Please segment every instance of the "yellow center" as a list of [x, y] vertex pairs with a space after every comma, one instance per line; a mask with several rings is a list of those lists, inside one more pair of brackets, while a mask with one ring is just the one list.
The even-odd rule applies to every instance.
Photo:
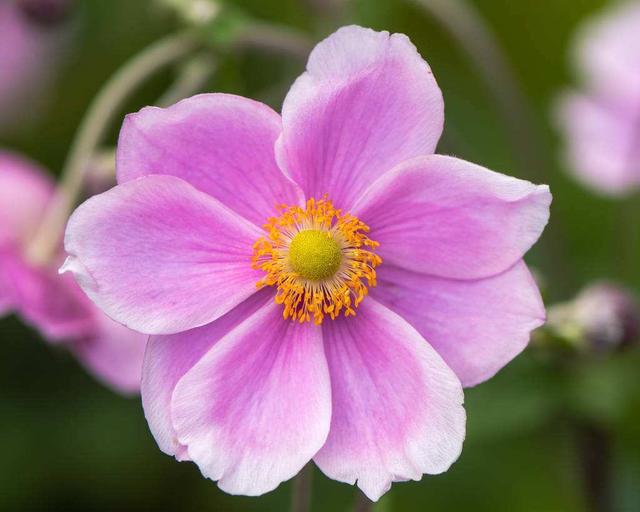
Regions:
[[330, 233], [317, 230], [305, 230], [296, 234], [290, 244], [288, 254], [291, 267], [296, 272], [303, 278], [311, 280], [320, 280], [328, 278], [334, 275], [337, 271], [342, 260], [342, 252], [340, 247]]
[[283, 317], [304, 323], [313, 319], [314, 323], [321, 324], [326, 315], [335, 320], [340, 314], [347, 316], [355, 315], [355, 309], [368, 294], [368, 288], [376, 285], [376, 268], [382, 261], [375, 251], [379, 244], [367, 237], [370, 228], [356, 217], [335, 208], [329, 200], [325, 198], [319, 200], [309, 199], [304, 207], [283, 205], [278, 207], [281, 215], [269, 219], [264, 227], [268, 235], [255, 241], [252, 268], [264, 271], [266, 276], [257, 283], [258, 288], [265, 286], [277, 287], [275, 302], [283, 305]]

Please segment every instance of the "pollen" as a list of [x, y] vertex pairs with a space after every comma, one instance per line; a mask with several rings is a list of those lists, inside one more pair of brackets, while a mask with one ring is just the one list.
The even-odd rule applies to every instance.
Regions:
[[283, 306], [283, 317], [302, 323], [312, 321], [320, 325], [326, 317], [335, 319], [342, 314], [346, 317], [354, 316], [358, 306], [368, 294], [368, 288], [376, 286], [376, 269], [383, 261], [375, 252], [379, 244], [368, 237], [370, 228], [356, 217], [335, 208], [331, 202], [325, 197], [319, 200], [309, 199], [305, 207], [281, 205], [277, 207], [280, 216], [269, 218], [264, 228], [268, 234], [255, 242], [252, 263], [253, 269], [265, 271], [266, 276], [256, 283], [258, 288], [272, 286], [276, 288], [275, 302]]

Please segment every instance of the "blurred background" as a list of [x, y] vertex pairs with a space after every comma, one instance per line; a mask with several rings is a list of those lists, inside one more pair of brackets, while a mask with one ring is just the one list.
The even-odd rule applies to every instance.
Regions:
[[[578, 184], [564, 168], [561, 156], [562, 139], [553, 127], [552, 108], [559, 94], [578, 83], [568, 55], [577, 25], [607, 5], [604, 0], [470, 0], [494, 36], [523, 95], [514, 100], [489, 77], [503, 72], [469, 55], [439, 18], [416, 1], [230, 0], [226, 3], [255, 20], [289, 26], [316, 41], [348, 22], [407, 34], [430, 64], [445, 96], [446, 130], [438, 152], [453, 154], [497, 171], [549, 185], [554, 196], [551, 223], [526, 260], [539, 274], [547, 304], [569, 300], [590, 281], [607, 278], [640, 292], [640, 198], [637, 193], [614, 199], [603, 197]], [[560, 512], [595, 510], [640, 511], [640, 350], [613, 351], [600, 355], [554, 354], [547, 348], [532, 347], [488, 382], [466, 392], [468, 432], [462, 456], [444, 476], [425, 476], [421, 482], [399, 483], [373, 508], [377, 511], [445, 510]], [[292, 486], [289, 482], [259, 499], [225, 495], [191, 463], [178, 463], [159, 451], [147, 427], [138, 398], [121, 398], [94, 380], [67, 351], [49, 345], [13, 315], [0, 321], [0, 511], [212, 511], [287, 510]], [[182, 22], [166, 0], [77, 0], [63, 21], [41, 25], [39, 31], [55, 31], [43, 74], [33, 78], [45, 87], [8, 122], [0, 124], [0, 147], [27, 154], [58, 175], [83, 113], [104, 82], [130, 57], [154, 41], [181, 28]], [[217, 69], [200, 90], [228, 92], [259, 99], [278, 110], [290, 83], [304, 69], [304, 57], [253, 48], [230, 48], [220, 43], [216, 54]], [[354, 488], [329, 480], [315, 470], [313, 511], [349, 511], [355, 495]], [[170, 69], [145, 84], [127, 103], [107, 139], [114, 145], [122, 115], [156, 102], [173, 79]], [[608, 505], [599, 509], [592, 504], [605, 494]], [[486, 64], [490, 75], [478, 72]]]

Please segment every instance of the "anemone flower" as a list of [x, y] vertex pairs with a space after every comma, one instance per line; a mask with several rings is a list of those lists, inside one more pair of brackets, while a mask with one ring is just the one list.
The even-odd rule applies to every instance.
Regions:
[[54, 263], [44, 267], [33, 265], [26, 257], [26, 246], [53, 196], [54, 184], [40, 167], [22, 157], [6, 152], [0, 152], [0, 314], [16, 312], [28, 323], [37, 329], [47, 340], [67, 346], [93, 374], [106, 384], [119, 391], [129, 393], [139, 390], [143, 354], [146, 336], [131, 331], [108, 318], [91, 303], [70, 276], [59, 276], [56, 270], [63, 257], [62, 246]]
[[574, 58], [583, 77], [583, 90], [565, 93], [558, 102], [556, 115], [559, 126], [566, 138], [566, 158], [569, 168], [579, 180], [596, 191], [608, 195], [624, 195], [640, 187], [640, 68], [637, 63], [640, 50], [640, 2], [624, 2], [590, 21], [579, 31], [575, 45]]
[[71, 271], [91, 299], [112, 318], [132, 328], [151, 334], [144, 361], [142, 395], [146, 418], [162, 451], [192, 462], [228, 493], [260, 495], [295, 475], [311, 458], [328, 477], [357, 485], [375, 501], [395, 482], [445, 471], [460, 454], [465, 428], [462, 385], [474, 385], [492, 376], [527, 345], [530, 331], [544, 322], [544, 311], [539, 292], [522, 258], [548, 222], [550, 196], [548, 188], [498, 174], [458, 159], [433, 154], [443, 127], [444, 101], [430, 69], [406, 36], [352, 26], [342, 28], [314, 48], [305, 71], [290, 89], [280, 115], [261, 103], [228, 94], [200, 94], [166, 109], [146, 108], [126, 118], [117, 149], [118, 186], [82, 204], [71, 217], [64, 240], [68, 258], [62, 270]]

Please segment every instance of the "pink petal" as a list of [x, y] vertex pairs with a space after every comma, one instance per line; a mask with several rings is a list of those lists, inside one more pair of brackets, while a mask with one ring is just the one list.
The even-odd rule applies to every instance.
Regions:
[[143, 354], [147, 336], [136, 333], [112, 321], [95, 307], [76, 283], [72, 275], [59, 275], [55, 266], [41, 268], [32, 266], [18, 256], [8, 257], [6, 252], [0, 260], [2, 267], [0, 274], [6, 273], [9, 293], [13, 308], [23, 321], [37, 329], [48, 342], [62, 342], [74, 353], [93, 375], [97, 376], [104, 384], [120, 392], [130, 393], [139, 391]]
[[640, 186], [640, 150], [637, 145], [640, 132], [635, 114], [624, 104], [616, 105], [605, 99], [576, 93], [562, 95], [557, 107], [557, 118], [560, 128], [565, 132], [567, 148], [566, 157], [570, 169], [579, 180], [596, 191], [606, 194], [616, 195], [631, 192], [634, 187]]
[[283, 320], [281, 306], [271, 302], [249, 318], [217, 343], [177, 384], [172, 401], [173, 421], [180, 443], [188, 447], [188, 455], [200, 468], [204, 475], [218, 482], [220, 489], [232, 494], [258, 495], [268, 492], [296, 474], [308, 462], [324, 443], [329, 429], [331, 406], [329, 375], [323, 350], [321, 327], [307, 324], [303, 325]]
[[23, 245], [36, 228], [53, 193], [53, 182], [44, 170], [35, 163], [11, 153], [0, 151], [0, 246], [15, 245]]
[[637, 109], [640, 89], [640, 35], [638, 31], [640, 24], [640, 4], [634, 1], [616, 3], [584, 24], [579, 31], [575, 44], [574, 56], [583, 73], [589, 89], [612, 98], [619, 98], [629, 103], [630, 109]]
[[149, 334], [168, 334], [182, 331], [211, 322], [254, 293], [261, 274], [251, 269], [252, 245], [262, 232], [210, 196], [197, 190], [183, 180], [169, 176], [147, 176], [118, 186], [85, 202], [70, 218], [65, 237], [65, 247], [69, 257], [62, 270], [73, 272], [79, 284], [94, 302], [113, 319], [137, 331]]
[[423, 473], [436, 474], [446, 471], [459, 456], [464, 438], [465, 424], [462, 389], [458, 379], [420, 334], [396, 314], [370, 298], [362, 303], [355, 318], [344, 318], [323, 323], [324, 344], [330, 371], [332, 390], [332, 416], [330, 432], [326, 443], [314, 459], [322, 471], [331, 478], [352, 484], [356, 483], [370, 499], [377, 500], [396, 481], [421, 479]]
[[547, 186], [537, 186], [525, 181], [499, 174], [456, 158], [437, 155], [432, 155], [403, 163], [374, 183], [360, 199], [352, 212], [371, 227], [371, 238], [380, 243], [379, 253], [385, 262], [416, 271], [443, 277], [470, 279], [489, 276], [504, 271], [520, 259], [540, 236], [548, 220], [551, 197]]
[[1, 317], [7, 314], [12, 310], [14, 301], [12, 292], [12, 288], [10, 284], [10, 272], [8, 271], [9, 259], [11, 256], [3, 251], [0, 251], [0, 317]]
[[179, 443], [171, 419], [170, 403], [176, 385], [180, 380], [209, 350], [214, 344], [266, 303], [273, 300], [273, 290], [263, 289], [214, 322], [192, 330], [171, 335], [150, 337], [144, 361], [141, 393], [145, 415], [151, 430], [161, 450], [170, 455], [175, 455], [179, 460], [188, 459], [186, 448]]
[[95, 315], [97, 326], [95, 334], [75, 342], [70, 347], [82, 363], [86, 365], [89, 371], [106, 385], [121, 393], [128, 394], [137, 393], [140, 389], [142, 366], [145, 347], [148, 336], [132, 331], [110, 319], [105, 315], [97, 311]]
[[95, 308], [75, 282], [71, 276], [59, 276], [55, 267], [36, 267], [29, 264], [18, 254], [5, 252], [0, 260], [3, 269], [0, 273], [4, 274], [6, 293], [10, 298], [13, 308], [25, 322], [37, 329], [49, 342], [64, 341], [77, 337], [89, 335], [95, 331], [94, 318]]
[[326, 192], [337, 207], [348, 210], [367, 185], [400, 162], [413, 157], [433, 153], [443, 128], [444, 108], [442, 96], [429, 67], [406, 36], [381, 32], [350, 25], [341, 29], [317, 45], [310, 55], [306, 71], [292, 86], [283, 104], [283, 133], [278, 142], [277, 153], [279, 164], [303, 189], [307, 196], [321, 197]]
[[185, 180], [200, 190], [209, 194], [242, 216], [260, 226], [276, 213], [275, 204], [300, 204], [304, 199], [298, 186], [285, 177], [275, 162], [274, 144], [281, 131], [281, 120], [278, 114], [265, 105], [242, 97], [225, 94], [202, 94], [182, 101], [166, 109], [148, 107], [126, 117], [120, 136], [117, 155], [118, 181], [122, 183], [149, 174], [163, 174], [176, 176]]
[[400, 315], [415, 327], [454, 371], [464, 386], [472, 386], [490, 378], [524, 349], [528, 343], [531, 331], [544, 323], [545, 311], [538, 289], [525, 264], [521, 261], [502, 274], [481, 280], [452, 280], [415, 273], [389, 265], [381, 265], [378, 274], [378, 286], [371, 292], [375, 298]]

